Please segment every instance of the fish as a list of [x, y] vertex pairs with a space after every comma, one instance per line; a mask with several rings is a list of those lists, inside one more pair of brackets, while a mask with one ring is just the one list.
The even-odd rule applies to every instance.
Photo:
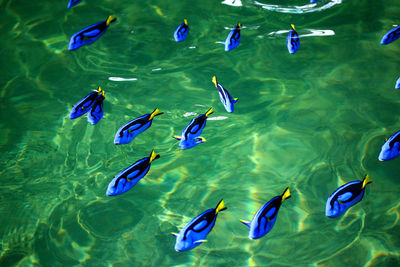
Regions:
[[76, 5], [78, 4], [83, 0], [70, 0], [68, 4], [67, 8], [71, 8]]
[[397, 26], [385, 34], [382, 39], [381, 42], [382, 45], [386, 45], [396, 40], [400, 37], [400, 26]]
[[205, 242], [207, 236], [214, 226], [217, 218], [218, 213], [222, 211], [227, 209], [222, 199], [217, 205], [216, 208], [210, 209], [205, 211], [193, 219], [182, 228], [178, 234], [172, 233], [176, 238], [175, 246], [174, 247], [177, 252], [186, 251], [194, 248]]
[[82, 99], [76, 104], [75, 104], [71, 110], [69, 118], [72, 119], [78, 118], [88, 112], [93, 106], [98, 96], [104, 94], [104, 92], [99, 85], [98, 89], [91, 93], [86, 96]]
[[274, 197], [268, 202], [261, 207], [252, 218], [251, 222], [246, 222], [248, 221], [241, 220], [242, 223], [250, 228], [249, 235], [248, 234], [249, 239], [256, 239], [260, 238], [264, 236], [269, 232], [270, 232], [274, 225], [276, 221], [279, 209], [283, 201], [291, 197], [289, 186], [284, 191], [282, 195]]
[[225, 47], [225, 51], [230, 51], [237, 47], [239, 45], [241, 36], [240, 35], [240, 27], [242, 26], [240, 22], [238, 22], [236, 26], [228, 35], [225, 41], [226, 42], [216, 42], [219, 44], [223, 44]]
[[88, 113], [87, 116], [88, 123], [89, 122], [94, 125], [98, 123], [103, 117], [103, 102], [105, 98], [105, 94], [103, 90], [102, 93], [103, 94], [98, 95], [92, 107]]
[[139, 182], [139, 180], [145, 176], [148, 172], [150, 168], [152, 162], [156, 159], [160, 158], [160, 154], [155, 153], [153, 149], [149, 157], [146, 157], [137, 161], [133, 164], [116, 175], [109, 184], [105, 194], [108, 196], [114, 196], [122, 194], [128, 191]]
[[125, 124], [119, 128], [115, 135], [114, 142], [115, 145], [126, 144], [130, 143], [133, 139], [141, 133], [148, 129], [151, 125], [152, 121], [155, 116], [163, 114], [157, 107], [152, 113], [148, 114], [146, 114], [131, 121]]
[[204, 114], [202, 114], [192, 119], [188, 126], [186, 126], [184, 130], [182, 132], [181, 136], [173, 136], [175, 139], [180, 140], [180, 145], [182, 149], [190, 148], [196, 145], [204, 142], [206, 140], [203, 138], [199, 136], [206, 125], [206, 121], [208, 116], [213, 113], [213, 111], [212, 107]]
[[385, 140], [385, 142], [382, 147], [380, 153], [378, 157], [379, 161], [387, 161], [395, 158], [399, 156], [400, 156], [400, 131], [398, 131], [389, 138], [390, 139]]
[[298, 49], [300, 45], [300, 40], [298, 34], [295, 29], [295, 27], [292, 23], [291, 25], [291, 29], [292, 28], [289, 32], [288, 36], [287, 37], [287, 47], [290, 54], [294, 54]]
[[310, 3], [315, 3], [320, 0], [310, 0]]
[[116, 17], [108, 16], [106, 20], [87, 27], [80, 31], [74, 34], [70, 39], [68, 50], [75, 50], [79, 48], [84, 45], [88, 45], [91, 44], [101, 37], [105, 32], [109, 26], [112, 22], [116, 21]]
[[396, 82], [395, 89], [400, 89], [400, 77], [399, 77]]
[[229, 93], [222, 85], [217, 82], [216, 76], [213, 76], [212, 81], [216, 88], [217, 88], [219, 95], [221, 101], [224, 106], [225, 110], [230, 113], [232, 113], [234, 110], [234, 105], [238, 100], [238, 98], [236, 98], [232, 99], [231, 95]]
[[181, 41], [185, 40], [186, 37], [189, 31], [189, 27], [186, 19], [184, 19], [184, 23], [180, 24], [177, 28], [174, 33], [174, 38], [176, 42], [181, 42]]
[[349, 208], [362, 200], [365, 190], [366, 185], [372, 182], [372, 181], [367, 173], [361, 181], [353, 181], [341, 186], [332, 193], [328, 199], [326, 203], [325, 215], [330, 218], [334, 218], [339, 216], [345, 213]]

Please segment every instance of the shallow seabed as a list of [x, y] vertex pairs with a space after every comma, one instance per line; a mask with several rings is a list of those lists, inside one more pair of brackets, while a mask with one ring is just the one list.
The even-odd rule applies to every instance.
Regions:
[[[380, 163], [377, 158], [384, 139], [400, 129], [400, 93], [393, 87], [400, 74], [400, 40], [386, 46], [380, 45], [380, 37], [399, 23], [400, 4], [398, 0], [377, 1], [323, 0], [311, 5], [307, 0], [166, 1], [86, 0], [69, 10], [66, 1], [50, 1], [2, 0], [0, 4], [1, 69], [0, 130], [0, 266], [363, 266], [400, 266], [400, 216], [399, 185], [400, 159]], [[214, 207], [222, 197], [229, 209], [220, 214], [207, 242], [191, 251], [178, 253], [173, 248], [176, 239], [171, 235], [204, 210]], [[330, 219], [324, 216], [325, 200], [339, 186], [349, 181], [361, 179], [368, 172], [374, 182], [368, 186], [363, 200], [338, 219]], [[239, 220], [249, 220], [260, 206], [283, 191], [289, 185], [293, 197], [283, 203], [274, 230], [259, 240], [248, 240], [248, 230]], [[113, 176], [139, 159], [148, 156], [153, 148], [162, 156], [153, 163], [150, 172], [130, 191], [117, 197], [106, 197], [105, 191]], [[105, 117], [94, 127], [83, 117], [71, 121], [68, 117], [71, 106], [100, 85], [106, 91]], [[202, 135], [208, 142], [182, 152], [172, 135], [178, 135], [194, 116], [205, 112], [211, 105], [215, 108]], [[115, 146], [112, 141], [118, 128], [129, 120], [150, 112], [157, 107], [166, 114], [155, 117], [152, 127], [127, 145]], [[119, 18], [95, 44], [73, 51], [67, 51], [70, 36], [82, 28], [106, 19], [109, 14]], [[214, 74], [238, 101], [233, 114], [225, 112], [211, 79]], [[226, 53], [216, 41], [223, 41], [238, 21], [243, 24], [241, 44], [234, 50]], [[297, 54], [289, 55], [286, 46], [286, 36], [292, 22], [302, 38]], [[191, 29], [186, 40], [180, 44], [173, 41], [172, 33], [185, 17]]]

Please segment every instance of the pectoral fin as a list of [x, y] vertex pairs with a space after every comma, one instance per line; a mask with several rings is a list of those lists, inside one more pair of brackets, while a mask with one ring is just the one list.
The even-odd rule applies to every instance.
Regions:
[[250, 228], [250, 222], [244, 221], [245, 220], [240, 220], [241, 223], [242, 221], [242, 223]]
[[196, 244], [207, 242], [207, 240], [198, 240], [193, 243]]
[[177, 237], [179, 235], [176, 233], [170, 233], [174, 236]]
[[179, 136], [171, 136], [174, 138], [178, 140], [179, 140], [183, 139]]

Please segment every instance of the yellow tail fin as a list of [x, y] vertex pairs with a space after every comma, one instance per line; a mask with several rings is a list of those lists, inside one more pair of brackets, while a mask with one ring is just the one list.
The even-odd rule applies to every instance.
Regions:
[[188, 23], [186, 19], [184, 19], [184, 24], [187, 25], [188, 25]]
[[364, 189], [366, 185], [372, 182], [372, 180], [370, 178], [369, 174], [366, 174], [364, 177], [363, 181], [362, 182], [362, 189]]
[[152, 150], [152, 151], [149, 158], [149, 163], [150, 163], [154, 160], [159, 158], [161, 156], [153, 151], [155, 150]]
[[153, 119], [155, 116], [163, 114], [163, 112], [161, 112], [157, 107], [150, 115], [149, 121]]
[[206, 118], [207, 117], [211, 114], [213, 113], [213, 108], [211, 107], [205, 114]]
[[291, 24], [291, 27], [294, 31], [295, 29], [295, 25], [293, 24]]
[[212, 81], [215, 86], [216, 88], [217, 86], [217, 81], [216, 76], [213, 76]]
[[226, 210], [227, 208], [224, 203], [223, 200], [219, 200], [221, 201], [217, 204], [215, 211], [216, 209], [216, 214], [217, 214], [221, 211]]
[[241, 27], [242, 25], [239, 21], [237, 24], [238, 27]]
[[110, 15], [109, 17], [108, 15], [106, 22], [106, 26], [109, 26], [110, 24], [111, 23], [117, 20], [116, 19], [116, 18]]
[[282, 197], [281, 203], [282, 202], [287, 199], [291, 197], [290, 191], [288, 186], [283, 193], [281, 197]]

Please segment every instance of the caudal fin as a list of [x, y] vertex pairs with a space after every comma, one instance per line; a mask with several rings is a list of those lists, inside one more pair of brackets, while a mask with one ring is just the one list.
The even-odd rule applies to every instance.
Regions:
[[212, 81], [216, 88], [218, 86], [217, 83], [217, 81], [216, 76], [213, 76]]
[[227, 208], [224, 203], [223, 200], [219, 200], [221, 201], [217, 204], [215, 211], [216, 209], [216, 214], [217, 214], [221, 211], [226, 210]]
[[211, 107], [205, 114], [206, 118], [207, 117], [211, 114], [213, 113], [213, 108]]
[[106, 26], [109, 26], [109, 24], [115, 21], [116, 21], [117, 18], [114, 17], [110, 15], [109, 17], [108, 15], [106, 22]]
[[150, 163], [154, 160], [160, 158], [160, 155], [154, 152], [154, 150], [152, 150], [152, 151], [149, 158], [149, 163]]
[[367, 184], [372, 183], [372, 181], [369, 175], [370, 174], [366, 174], [363, 179], [362, 184], [362, 189], [364, 189]]
[[149, 121], [153, 119], [155, 116], [163, 114], [163, 112], [161, 112], [157, 107], [150, 115]]
[[282, 197], [281, 203], [282, 202], [287, 199], [291, 197], [290, 191], [288, 186], [283, 193], [281, 197]]

